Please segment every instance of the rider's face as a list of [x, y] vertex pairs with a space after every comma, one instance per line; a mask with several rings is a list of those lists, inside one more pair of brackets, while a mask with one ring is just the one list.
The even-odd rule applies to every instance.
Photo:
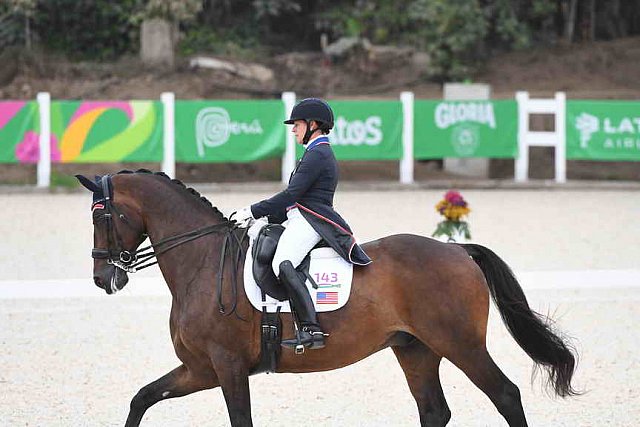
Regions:
[[[295, 136], [296, 140], [298, 144], [303, 144], [303, 141], [304, 137], [307, 127], [307, 123], [303, 120], [296, 120], [293, 125], [292, 130]], [[315, 122], [311, 120], [311, 128], [314, 129], [315, 127]]]
[[307, 125], [305, 121], [303, 120], [296, 120], [293, 125], [292, 131], [295, 135], [296, 141], [299, 144], [303, 144], [303, 139], [306, 131]]

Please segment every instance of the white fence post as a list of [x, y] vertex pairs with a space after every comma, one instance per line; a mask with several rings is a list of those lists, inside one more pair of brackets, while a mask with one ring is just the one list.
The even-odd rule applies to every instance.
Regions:
[[161, 101], [163, 105], [163, 119], [164, 123], [162, 171], [171, 178], [175, 178], [175, 95], [171, 92], [166, 92], [161, 94]]
[[518, 154], [515, 163], [515, 181], [520, 182], [528, 181], [529, 150], [528, 146], [525, 142], [526, 138], [525, 136], [529, 129], [529, 113], [527, 107], [527, 103], [529, 99], [529, 94], [525, 91], [516, 92], [516, 97], [518, 112], [518, 132], [517, 136]]
[[[528, 92], [516, 92], [516, 98], [518, 105], [518, 156], [515, 163], [515, 180], [519, 182], [528, 181], [529, 147], [534, 146], [553, 147], [555, 156], [555, 181], [559, 183], [566, 182], [566, 95], [562, 92], [557, 92], [554, 99], [530, 99]], [[542, 131], [531, 131], [529, 127], [530, 121], [528, 116], [532, 114], [554, 114], [554, 132]]]
[[45, 92], [37, 93], [37, 100], [39, 107], [40, 124], [39, 147], [39, 158], [37, 166], [37, 187], [49, 187], [51, 179], [51, 154], [50, 143], [51, 139], [50, 134], [50, 94]]
[[411, 92], [402, 92], [400, 96], [403, 114], [403, 127], [402, 136], [403, 154], [400, 163], [400, 168], [399, 173], [401, 184], [410, 184], [414, 182], [414, 103], [414, 94]]
[[[287, 128], [285, 132], [285, 151], [282, 158], [282, 171], [281, 180], [283, 184], [288, 184], [290, 176], [295, 167], [295, 141], [294, 134]], [[296, 101], [296, 96], [294, 92], [282, 92], [282, 100], [284, 104], [285, 120], [289, 118]]]
[[556, 92], [555, 97], [557, 108], [555, 116], [555, 132], [558, 139], [558, 144], [555, 148], [555, 181], [561, 183], [566, 183], [566, 94], [563, 92]]

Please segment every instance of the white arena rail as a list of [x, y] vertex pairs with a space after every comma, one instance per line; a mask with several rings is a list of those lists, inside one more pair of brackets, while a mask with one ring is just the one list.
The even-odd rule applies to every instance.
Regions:
[[[530, 99], [528, 92], [521, 91], [516, 93], [516, 99], [518, 106], [518, 156], [515, 160], [515, 181], [523, 182], [528, 180], [529, 157], [529, 146], [555, 147], [555, 182], [566, 183], [566, 94], [558, 91], [553, 99]], [[413, 164], [413, 145], [414, 93], [403, 91], [400, 97], [403, 115], [402, 156], [399, 162], [400, 183], [409, 184], [414, 183]], [[37, 170], [37, 187], [49, 187], [51, 171], [50, 148], [50, 94], [40, 92], [37, 97], [40, 111], [40, 157]], [[175, 177], [175, 97], [173, 93], [168, 92], [161, 95], [164, 118], [164, 133], [162, 170], [171, 177]], [[286, 148], [282, 160], [282, 182], [286, 184], [295, 166], [295, 142], [292, 133], [286, 132]], [[553, 114], [555, 119], [555, 129], [551, 132], [529, 131], [529, 114]], [[282, 98], [287, 118], [295, 103], [296, 95], [292, 92], [284, 92]]]

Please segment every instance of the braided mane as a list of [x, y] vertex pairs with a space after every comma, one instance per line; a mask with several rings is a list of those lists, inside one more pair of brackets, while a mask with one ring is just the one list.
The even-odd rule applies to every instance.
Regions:
[[136, 171], [126, 170], [122, 170], [116, 173], [119, 174], [132, 174], [136, 173], [145, 174], [149, 174], [165, 178], [169, 181], [175, 185], [180, 187], [194, 197], [198, 197], [199, 201], [208, 207], [213, 210], [214, 214], [223, 220], [227, 220], [223, 213], [209, 201], [209, 200], [194, 189], [185, 185], [182, 181], [175, 179], [171, 178], [163, 172], [154, 172], [147, 169], [137, 169]]

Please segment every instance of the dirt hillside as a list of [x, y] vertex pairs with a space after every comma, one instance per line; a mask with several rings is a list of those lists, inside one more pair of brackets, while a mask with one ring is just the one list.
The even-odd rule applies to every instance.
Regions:
[[[144, 67], [136, 58], [129, 57], [114, 63], [72, 63], [58, 57], [31, 55], [18, 51], [6, 51], [0, 55], [0, 99], [33, 99], [39, 91], [49, 91], [53, 99], [158, 99], [163, 91], [173, 91], [178, 99], [277, 98], [282, 91], [293, 90], [300, 96], [319, 96], [331, 98], [397, 98], [402, 90], [412, 90], [418, 98], [439, 98], [443, 95], [441, 85], [427, 80], [423, 75], [428, 61], [408, 49], [379, 49], [368, 53], [360, 52], [343, 61], [331, 61], [320, 53], [296, 52], [264, 59], [260, 64], [273, 71], [273, 78], [261, 81], [225, 71], [191, 67], [188, 58], [182, 58], [173, 70]], [[472, 81], [491, 84], [493, 98], [512, 98], [517, 90], [527, 90], [534, 96], [553, 96], [554, 91], [565, 91], [568, 98], [619, 99], [640, 99], [640, 36], [615, 41], [557, 46], [551, 49], [535, 49], [498, 55], [492, 58]], [[179, 165], [178, 176], [191, 182], [208, 181], [278, 180], [280, 163], [276, 160], [244, 165]], [[615, 179], [640, 180], [640, 168], [633, 162], [574, 162], [568, 164], [568, 179]], [[397, 162], [343, 162], [342, 173], [344, 178], [351, 180], [368, 179], [397, 180]], [[553, 174], [553, 152], [547, 149], [532, 149], [530, 177], [535, 178], [551, 178]], [[0, 169], [0, 183], [26, 183], [33, 180], [34, 172], [21, 166], [3, 165]], [[416, 163], [416, 179], [447, 178], [438, 162]], [[491, 178], [511, 178], [513, 174], [513, 161], [492, 160]], [[113, 170], [114, 165], [84, 166], [82, 171], [89, 173]], [[55, 165], [55, 171], [63, 175], [77, 170], [79, 165]], [[236, 63], [243, 63], [232, 58], [219, 58]]]
[[[442, 97], [441, 86], [424, 79], [425, 62], [416, 59], [410, 50], [401, 50], [393, 54], [383, 50], [365, 55], [354, 55], [351, 59], [339, 62], [329, 60], [319, 53], [292, 53], [265, 59], [262, 64], [274, 71], [274, 78], [263, 83], [230, 73], [189, 67], [189, 58], [182, 58], [174, 71], [143, 67], [136, 58], [126, 58], [114, 63], [71, 63], [57, 57], [44, 57], [6, 52], [0, 72], [0, 99], [33, 98], [38, 91], [49, 91], [53, 98], [80, 99], [133, 99], [158, 98], [163, 91], [174, 91], [177, 97], [184, 99], [207, 98], [272, 97], [285, 90], [293, 90], [303, 95], [312, 94], [328, 97], [397, 97], [401, 90], [413, 90], [418, 97]], [[640, 95], [640, 37], [558, 47], [550, 49], [536, 49], [498, 55], [492, 58], [473, 80], [491, 84], [495, 98], [511, 98], [516, 90], [528, 90], [534, 95], [547, 95], [559, 90], [566, 91], [569, 98], [604, 98], [637, 99]]]

